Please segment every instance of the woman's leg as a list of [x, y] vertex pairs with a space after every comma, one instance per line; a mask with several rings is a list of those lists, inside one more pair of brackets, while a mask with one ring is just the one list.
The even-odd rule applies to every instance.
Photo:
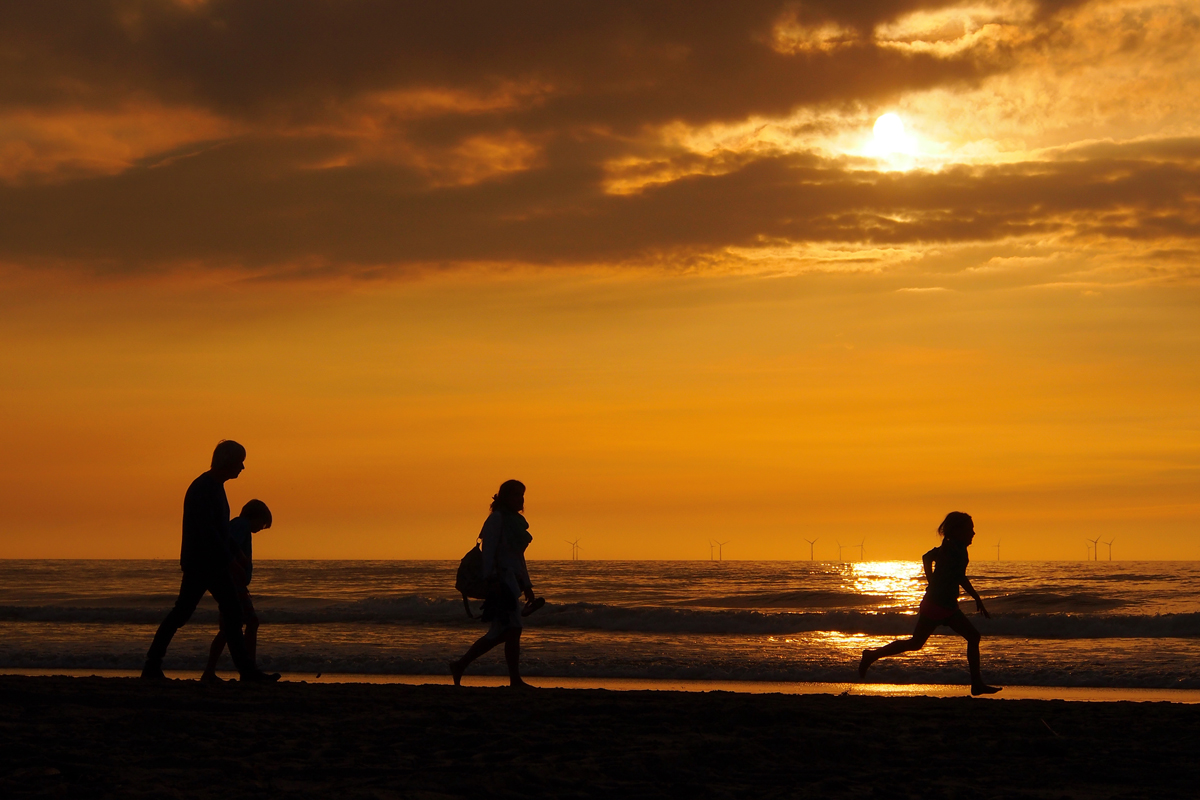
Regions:
[[525, 687], [530, 686], [521, 679], [519, 664], [521, 628], [513, 628], [508, 631], [505, 638], [505, 655], [510, 677], [510, 687]]
[[946, 623], [950, 628], [964, 637], [967, 641], [967, 655], [972, 683], [972, 695], [991, 694], [1000, 691], [1000, 687], [992, 687], [984, 683], [981, 674], [980, 659], [980, 647], [981, 635], [972, 623], [963, 614], [959, 613], [950, 618]]
[[488, 652], [507, 637], [493, 637], [489, 633], [477, 640], [459, 660], [450, 663], [450, 667], [455, 686], [460, 684], [462, 676], [467, 666], [480, 656]]
[[860, 661], [859, 670], [860, 678], [865, 677], [866, 673], [872, 664], [878, 659], [921, 649], [929, 637], [940, 623], [934, 621], [923, 615], [918, 615], [917, 621], [914, 632], [910, 638], [893, 642], [880, 648], [864, 650]]

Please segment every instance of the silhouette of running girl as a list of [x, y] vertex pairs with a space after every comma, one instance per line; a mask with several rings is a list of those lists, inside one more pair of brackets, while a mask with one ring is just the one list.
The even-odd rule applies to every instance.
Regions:
[[946, 625], [967, 640], [967, 656], [972, 680], [971, 695], [994, 694], [1002, 689], [984, 684], [980, 669], [980, 633], [957, 606], [960, 587], [975, 599], [977, 611], [987, 618], [991, 618], [981, 598], [965, 575], [969, 560], [967, 550], [975, 535], [972, 518], [968, 514], [956, 511], [948, 514], [937, 530], [944, 540], [941, 545], [932, 549], [922, 557], [928, 587], [920, 606], [915, 631], [909, 639], [898, 640], [880, 648], [864, 650], [859, 667], [860, 678], [864, 678], [871, 665], [878, 659], [921, 649], [938, 626]]

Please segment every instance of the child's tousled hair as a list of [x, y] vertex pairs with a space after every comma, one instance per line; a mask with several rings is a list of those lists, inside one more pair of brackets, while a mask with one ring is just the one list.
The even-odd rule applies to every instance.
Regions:
[[945, 518], [936, 531], [943, 537], [949, 536], [956, 539], [963, 533], [972, 530], [973, 526], [973, 521], [970, 515], [966, 513], [958, 511], [951, 511]]
[[241, 512], [241, 516], [262, 521], [265, 528], [270, 528], [272, 524], [272, 515], [268, 507], [263, 501], [256, 499], [252, 499], [243, 506]]
[[497, 510], [498, 505], [509, 509], [508, 499], [514, 495], [523, 494], [526, 488], [522, 482], [515, 480], [508, 480], [502, 483], [497, 493], [493, 496], [490, 508], [493, 511]]

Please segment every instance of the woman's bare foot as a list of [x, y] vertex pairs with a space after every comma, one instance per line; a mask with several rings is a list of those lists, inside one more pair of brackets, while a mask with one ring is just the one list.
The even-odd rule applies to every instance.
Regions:
[[858, 672], [860, 679], [865, 678], [867, 671], [876, 659], [873, 655], [873, 651], [868, 649], [863, 651], [858, 670]]
[[510, 681], [510, 688], [519, 689], [536, 689], [537, 687], [531, 685], [518, 678], [514, 681]]
[[971, 693], [974, 696], [994, 694], [1002, 690], [1002, 687], [991, 686], [984, 684], [977, 684], [972, 686]]
[[204, 684], [218, 684], [226, 682], [218, 676], [217, 676], [215, 672], [204, 672], [199, 681]]
[[449, 664], [450, 671], [453, 679], [454, 686], [458, 686], [461, 685], [461, 679], [465, 670], [465, 666], [459, 661], [454, 661]]

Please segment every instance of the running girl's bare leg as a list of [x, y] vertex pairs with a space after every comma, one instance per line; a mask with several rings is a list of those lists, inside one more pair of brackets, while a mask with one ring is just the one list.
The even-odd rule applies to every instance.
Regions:
[[1000, 687], [995, 687], [985, 684], [981, 676], [980, 657], [980, 647], [981, 635], [972, 623], [961, 613], [950, 618], [946, 623], [950, 628], [964, 637], [967, 641], [967, 655], [972, 683], [972, 695], [993, 694], [1001, 690]]
[[914, 632], [910, 638], [896, 641], [877, 649], [868, 649], [863, 651], [859, 667], [860, 678], [865, 677], [867, 671], [876, 660], [906, 652], [920, 650], [924, 645], [939, 623], [931, 620], [919, 614]]

